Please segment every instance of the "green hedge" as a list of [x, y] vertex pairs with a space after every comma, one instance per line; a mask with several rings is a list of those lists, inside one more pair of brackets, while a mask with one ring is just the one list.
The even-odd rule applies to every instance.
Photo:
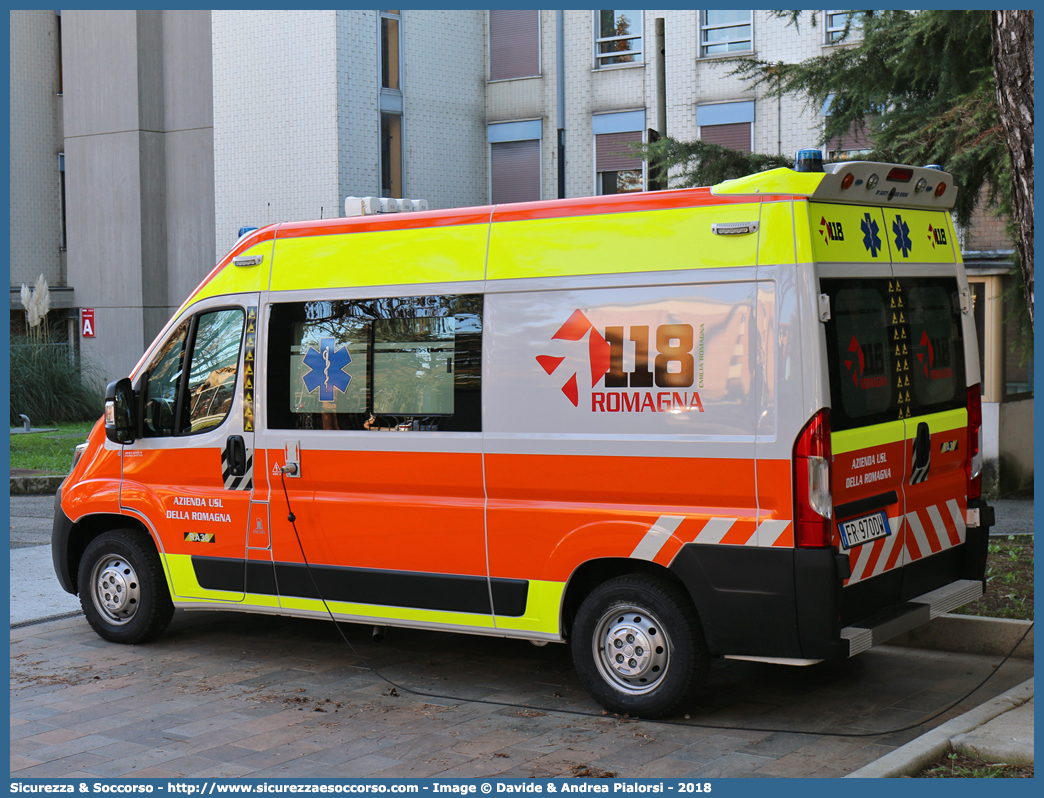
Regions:
[[104, 388], [95, 368], [90, 362], [70, 352], [68, 344], [37, 341], [21, 336], [12, 336], [10, 350], [10, 422], [12, 426], [21, 426], [20, 413], [28, 416], [34, 426], [64, 422], [87, 421], [97, 419], [102, 413]]

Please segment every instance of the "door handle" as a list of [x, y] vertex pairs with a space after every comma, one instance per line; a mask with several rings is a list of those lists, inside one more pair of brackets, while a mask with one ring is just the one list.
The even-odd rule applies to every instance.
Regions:
[[926, 480], [930, 466], [931, 444], [931, 436], [927, 422], [919, 422], [912, 452], [911, 474], [910, 485], [917, 484]]
[[246, 472], [246, 449], [243, 437], [238, 435], [233, 435], [228, 437], [225, 449], [225, 460], [229, 471], [229, 475], [234, 476], [243, 476]]

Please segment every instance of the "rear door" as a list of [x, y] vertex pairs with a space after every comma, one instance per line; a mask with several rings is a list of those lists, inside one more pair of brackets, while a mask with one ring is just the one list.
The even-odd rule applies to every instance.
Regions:
[[848, 554], [851, 570], [844, 592], [843, 623], [869, 616], [898, 602], [902, 591], [903, 539], [903, 484], [906, 473], [905, 438], [906, 397], [910, 387], [909, 361], [910, 343], [905, 304], [894, 274], [885, 233], [887, 223], [882, 208], [810, 203], [814, 253], [820, 280], [820, 291], [830, 297], [831, 316], [825, 325], [830, 398], [834, 518], [834, 542], [840, 552]]
[[904, 387], [900, 405], [904, 408], [906, 473], [903, 485], [903, 576], [900, 599], [907, 601], [959, 578], [966, 531], [967, 482], [964, 468], [968, 435], [965, 339], [974, 340], [964, 329], [972, 317], [961, 308], [968, 305], [966, 283], [957, 274], [955, 245], [945, 212], [890, 209], [884, 210], [897, 297], [904, 305], [904, 322], [899, 329], [908, 336], [909, 346], [903, 351]]
[[[944, 212], [828, 206], [819, 209], [827, 231], [818, 243], [820, 290], [831, 297], [831, 318], [826, 327], [831, 405], [835, 545], [848, 554], [852, 573], [846, 584], [843, 622], [864, 618], [954, 580], [958, 577], [967, 503], [964, 463], [967, 437], [967, 394], [964, 351], [965, 323], [953, 245]], [[849, 248], [854, 264], [823, 262], [831, 230], [836, 237], [851, 225], [859, 246]], [[831, 228], [828, 216], [838, 217], [839, 223]]]

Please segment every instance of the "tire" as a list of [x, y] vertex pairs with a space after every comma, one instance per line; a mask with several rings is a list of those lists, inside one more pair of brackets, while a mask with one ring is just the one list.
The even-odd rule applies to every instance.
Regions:
[[99, 636], [112, 642], [132, 644], [148, 641], [160, 635], [168, 626], [174, 611], [159, 557], [150, 539], [141, 534], [126, 530], [113, 530], [98, 536], [86, 548], [78, 569], [78, 582], [80, 603], [87, 620]]
[[612, 712], [650, 718], [667, 716], [692, 700], [708, 673], [709, 656], [700, 621], [688, 595], [679, 587], [663, 579], [650, 576], [624, 576], [607, 581], [592, 591], [582, 603], [576, 615], [571, 637], [571, 645], [575, 667], [586, 688], [603, 707]]

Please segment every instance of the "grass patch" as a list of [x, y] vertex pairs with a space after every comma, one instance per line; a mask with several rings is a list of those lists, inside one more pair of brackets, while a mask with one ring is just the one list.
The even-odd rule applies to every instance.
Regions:
[[1023, 620], [1032, 620], [1034, 616], [1034, 535], [1012, 535], [1004, 537], [990, 537], [987, 561], [987, 584], [985, 596], [954, 611], [959, 614]]
[[95, 422], [74, 422], [57, 424], [58, 432], [48, 433], [12, 434], [10, 438], [10, 468], [15, 469], [24, 469], [35, 470], [50, 474], [65, 474], [69, 472], [75, 447], [85, 440]]
[[919, 778], [1034, 778], [1034, 765], [1010, 765], [1003, 763], [990, 763], [951, 751], [948, 755], [924, 768], [915, 776]]

